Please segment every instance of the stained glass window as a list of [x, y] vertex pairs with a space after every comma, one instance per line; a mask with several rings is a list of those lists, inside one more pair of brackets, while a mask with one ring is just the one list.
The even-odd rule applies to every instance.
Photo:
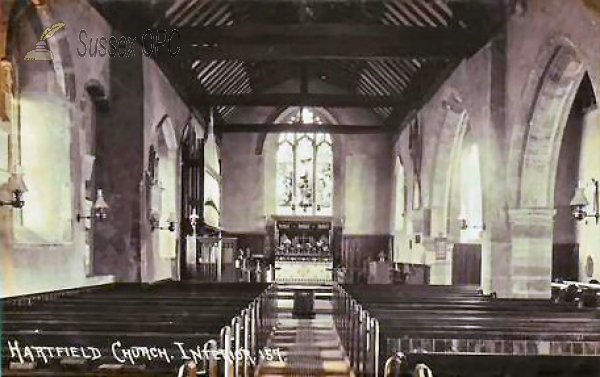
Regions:
[[[299, 215], [331, 215], [333, 202], [333, 156], [332, 143], [330, 135], [321, 133], [284, 133], [279, 136], [277, 155], [277, 210], [278, 214]], [[295, 112], [287, 119], [288, 123], [296, 124], [301, 127], [305, 124], [323, 124], [323, 120], [311, 109], [305, 108]]]

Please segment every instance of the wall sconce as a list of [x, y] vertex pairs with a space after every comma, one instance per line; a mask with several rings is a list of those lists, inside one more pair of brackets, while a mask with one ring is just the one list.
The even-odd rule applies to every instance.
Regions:
[[468, 221], [464, 218], [462, 217], [458, 219], [459, 223], [459, 226], [460, 230], [477, 229], [484, 231], [485, 229], [485, 224], [477, 225], [469, 225]]
[[19, 168], [16, 168], [17, 172], [15, 172], [9, 181], [9, 187], [13, 196], [13, 199], [9, 201], [0, 200], [0, 207], [5, 206], [10, 206], [18, 209], [23, 208], [25, 203], [22, 197], [24, 193], [29, 192], [23, 180], [23, 174], [21, 173]]
[[109, 207], [104, 198], [102, 189], [97, 189], [97, 197], [95, 202], [92, 208], [92, 212], [90, 216], [85, 216], [78, 214], [76, 218], [78, 223], [79, 222], [84, 219], [90, 219], [94, 218], [98, 221], [102, 221], [106, 219], [108, 214]]
[[600, 212], [598, 203], [599, 191], [599, 183], [597, 179], [592, 179], [592, 186], [594, 190], [593, 197], [592, 205], [592, 209], [593, 213], [587, 213], [586, 208], [589, 203], [585, 195], [584, 191], [586, 187], [585, 185], [581, 185], [577, 188], [573, 197], [570, 203], [571, 213], [574, 219], [580, 221], [586, 218], [592, 217], [596, 219], [596, 224], [598, 224], [600, 219]]
[[153, 233], [156, 230], [167, 230], [171, 232], [174, 232], [176, 228], [176, 221], [175, 214], [173, 213], [172, 212], [167, 220], [168, 225], [166, 227], [162, 227], [160, 226], [160, 222], [157, 214], [153, 213], [150, 218], [150, 228]]

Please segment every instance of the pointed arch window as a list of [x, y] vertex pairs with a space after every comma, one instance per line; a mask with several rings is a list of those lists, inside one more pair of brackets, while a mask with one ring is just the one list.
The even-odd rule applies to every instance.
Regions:
[[395, 176], [396, 180], [395, 185], [395, 205], [394, 224], [394, 228], [396, 232], [401, 232], [404, 228], [405, 224], [406, 202], [406, 191], [405, 174], [403, 165], [399, 157], [396, 157]]
[[[333, 183], [333, 151], [332, 140], [329, 134], [310, 132], [299, 132], [295, 133], [283, 133], [279, 136], [277, 152], [277, 213], [289, 215], [332, 215]], [[324, 124], [323, 119], [311, 108], [299, 109], [288, 117], [287, 123], [296, 124], [301, 127], [305, 124]]]
[[466, 221], [461, 228], [460, 239], [462, 243], [474, 243], [480, 241], [481, 237], [481, 233], [484, 228], [483, 217], [483, 202], [480, 163], [480, 153], [478, 145], [471, 138], [471, 134], [467, 131], [463, 140], [462, 153], [460, 161], [460, 173], [459, 177], [460, 183], [460, 212], [459, 219]]

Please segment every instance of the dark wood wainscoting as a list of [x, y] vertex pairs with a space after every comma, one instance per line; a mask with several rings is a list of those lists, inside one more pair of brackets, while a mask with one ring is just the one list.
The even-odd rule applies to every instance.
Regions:
[[456, 243], [453, 248], [452, 279], [452, 283], [456, 285], [481, 285], [481, 244], [466, 244]]
[[350, 277], [352, 282], [357, 283], [365, 283], [368, 276], [368, 261], [378, 259], [379, 254], [382, 250], [387, 257], [392, 246], [392, 235], [342, 235], [341, 244], [341, 266], [346, 268], [346, 274]]
[[223, 232], [223, 237], [237, 238], [237, 249], [239, 250], [240, 248], [244, 250], [249, 249], [252, 255], [261, 254], [265, 254], [265, 247], [266, 233], [243, 233]]
[[553, 244], [552, 278], [554, 280], [558, 279], [575, 281], [579, 280], [579, 245], [576, 243], [563, 243], [559, 244]]

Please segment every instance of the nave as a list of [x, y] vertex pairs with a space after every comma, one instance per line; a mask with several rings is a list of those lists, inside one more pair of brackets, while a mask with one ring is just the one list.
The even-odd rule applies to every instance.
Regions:
[[[2, 309], [2, 374], [17, 376], [202, 375], [229, 377], [256, 375], [454, 376], [598, 376], [600, 269], [600, 0], [0, 0], [0, 269]], [[215, 359], [230, 353], [241, 357], [232, 362]]]
[[[377, 285], [270, 285], [250, 283], [177, 283], [143, 286], [128, 284], [3, 301], [3, 376], [249, 376], [386, 376], [405, 375], [450, 377], [567, 376], [597, 376], [600, 371], [600, 312], [594, 308], [578, 308], [575, 304], [538, 300], [501, 299], [483, 295], [475, 287], [421, 286], [402, 286], [390, 292]], [[314, 305], [304, 310], [298, 306], [298, 292], [313, 294]], [[225, 361], [215, 353], [202, 353], [204, 349], [240, 355]]]

